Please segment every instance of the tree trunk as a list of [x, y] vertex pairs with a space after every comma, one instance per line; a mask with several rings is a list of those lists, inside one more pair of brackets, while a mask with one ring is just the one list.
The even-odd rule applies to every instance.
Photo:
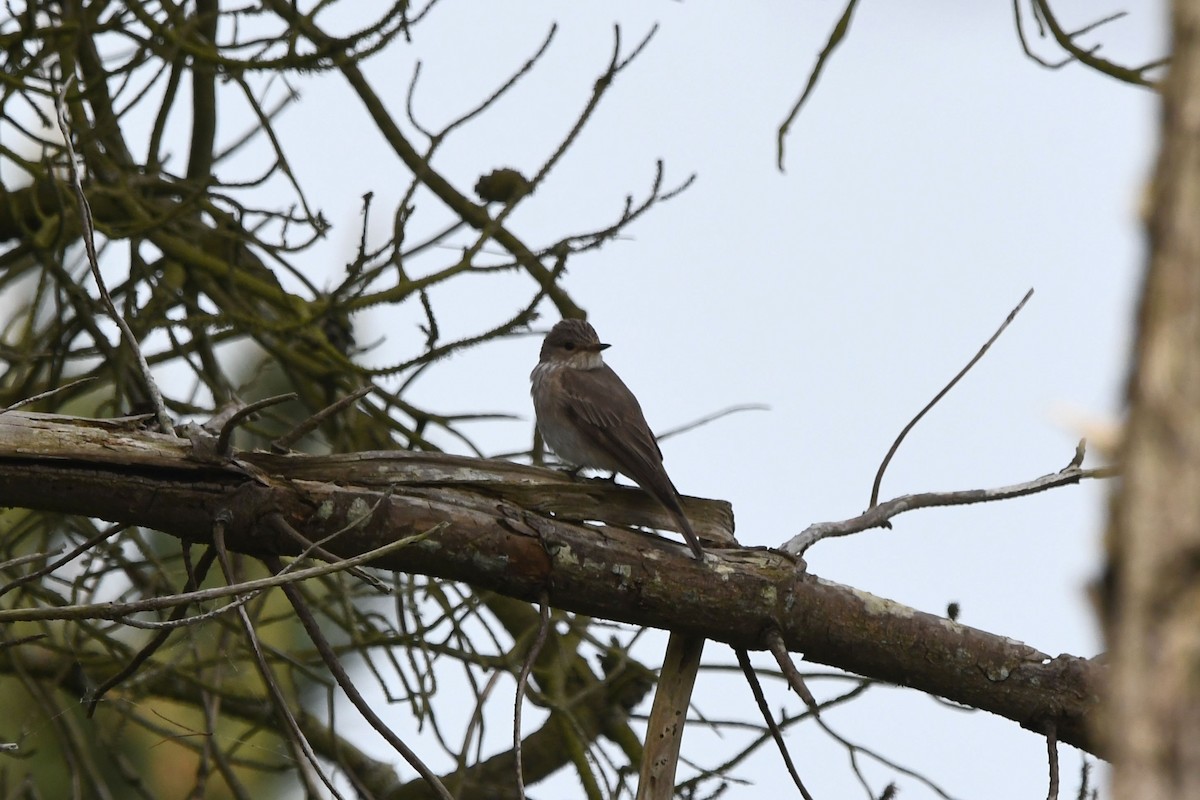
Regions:
[[1151, 253], [1140, 309], [1138, 337], [1129, 393], [1130, 411], [1124, 452], [1125, 476], [1114, 498], [1109, 541], [1111, 560], [1105, 607], [1112, 662], [1110, 705], [1105, 719], [1108, 750], [1114, 759], [1114, 797], [1147, 800], [1200, 797], [1200, 48], [1200, 0], [1175, 0], [1173, 12], [1174, 52], [1164, 92], [1162, 146], [1155, 172], [1149, 226]]

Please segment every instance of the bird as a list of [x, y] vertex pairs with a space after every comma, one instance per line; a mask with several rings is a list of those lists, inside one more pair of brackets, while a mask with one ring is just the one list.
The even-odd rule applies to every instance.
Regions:
[[658, 443], [634, 394], [603, 359], [601, 352], [611, 345], [601, 342], [594, 328], [582, 319], [564, 319], [555, 324], [542, 342], [539, 361], [531, 374], [531, 392], [539, 430], [546, 444], [563, 460], [578, 469], [587, 467], [624, 474], [652, 496], [674, 517], [697, 560], [704, 560], [704, 551], [682, 508], [680, 494], [666, 472]]

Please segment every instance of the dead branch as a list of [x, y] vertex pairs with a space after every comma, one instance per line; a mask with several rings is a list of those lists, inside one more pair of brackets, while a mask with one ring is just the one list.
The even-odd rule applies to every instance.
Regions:
[[[1053, 719], [1061, 741], [1098, 753], [1088, 722], [1096, 706], [1101, 667], [1083, 658], [1052, 657], [1031, 647], [797, 571], [791, 559], [764, 550], [713, 550], [710, 565], [688, 558], [684, 546], [616, 525], [617, 521], [657, 525], [651, 510], [639, 511], [640, 492], [589, 482], [578, 484], [553, 471], [507, 463], [440, 455], [392, 452], [313, 456], [242, 452], [226, 464], [195, 461], [186, 443], [113, 423], [10, 412], [0, 416], [0, 504], [83, 515], [154, 528], [187, 541], [213, 543], [213, 512], [223, 514], [226, 549], [258, 556], [292, 556], [302, 551], [300, 543], [262, 523], [276, 512], [313, 543], [345, 528], [327, 549], [345, 560], [394, 543], [398, 548], [373, 558], [372, 567], [461, 581], [532, 602], [544, 589], [555, 608], [722, 641], [736, 648], [761, 649], [761, 631], [774, 625], [789, 651], [804, 653], [807, 660], [915, 689], [999, 714], [1039, 732]], [[688, 515], [712, 532], [728, 509], [718, 502], [687, 500]], [[360, 525], [351, 524], [376, 502], [380, 508]], [[416, 545], [399, 545], [407, 537], [432, 531]]]

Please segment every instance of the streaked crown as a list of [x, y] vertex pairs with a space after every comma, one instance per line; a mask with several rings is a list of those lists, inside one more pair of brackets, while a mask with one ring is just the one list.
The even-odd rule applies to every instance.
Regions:
[[593, 364], [597, 366], [603, 363], [598, 354], [610, 345], [601, 342], [595, 330], [588, 322], [578, 319], [564, 319], [554, 325], [543, 342], [540, 353], [540, 362], [556, 361], [577, 362], [580, 366]]

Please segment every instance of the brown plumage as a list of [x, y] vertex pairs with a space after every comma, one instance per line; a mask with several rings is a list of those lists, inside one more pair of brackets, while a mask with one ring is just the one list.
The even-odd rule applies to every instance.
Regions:
[[596, 468], [624, 474], [657, 499], [675, 518], [695, 556], [703, 560], [703, 549], [683, 511], [679, 494], [664, 468], [661, 452], [636, 398], [615, 372], [604, 363], [600, 352], [610, 346], [601, 342], [591, 325], [581, 320], [568, 319], [558, 322], [543, 341], [538, 365], [531, 374], [533, 397], [539, 430], [549, 447], [563, 460], [575, 466]]

